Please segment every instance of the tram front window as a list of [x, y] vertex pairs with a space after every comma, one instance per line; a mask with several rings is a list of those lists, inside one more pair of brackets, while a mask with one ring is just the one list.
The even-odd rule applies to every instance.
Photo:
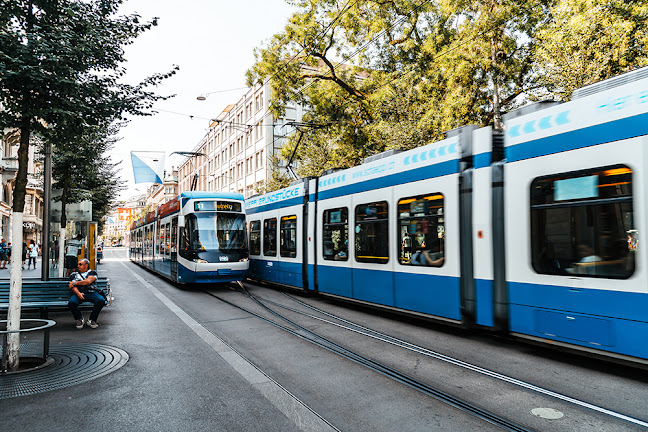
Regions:
[[211, 262], [236, 261], [246, 258], [248, 254], [246, 236], [245, 216], [241, 214], [213, 212], [189, 214], [186, 221], [189, 235], [189, 247], [192, 252], [196, 253], [198, 258]]

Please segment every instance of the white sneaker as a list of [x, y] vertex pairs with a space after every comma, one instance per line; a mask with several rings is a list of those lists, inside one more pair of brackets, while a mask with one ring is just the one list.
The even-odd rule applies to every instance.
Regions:
[[88, 326], [94, 329], [96, 329], [99, 325], [96, 321], [88, 320], [87, 322]]
[[75, 325], [77, 329], [82, 329], [85, 323], [83, 318], [79, 320], [77, 320], [75, 321]]

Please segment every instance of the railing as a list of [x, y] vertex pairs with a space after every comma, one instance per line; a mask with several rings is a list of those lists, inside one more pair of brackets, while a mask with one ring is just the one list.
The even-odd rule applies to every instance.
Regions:
[[0, 325], [4, 324], [5, 330], [0, 330], [0, 335], [2, 335], [2, 353], [0, 361], [0, 375], [7, 373], [8, 353], [8, 343], [7, 338], [10, 333], [20, 333], [38, 331], [44, 331], [43, 344], [43, 361], [48, 357], [49, 353], [50, 328], [56, 324], [54, 320], [38, 319], [20, 319], [21, 323], [29, 323], [40, 322], [45, 324], [39, 326], [28, 328], [22, 328], [18, 330], [6, 330], [8, 324], [8, 320], [0, 320]]

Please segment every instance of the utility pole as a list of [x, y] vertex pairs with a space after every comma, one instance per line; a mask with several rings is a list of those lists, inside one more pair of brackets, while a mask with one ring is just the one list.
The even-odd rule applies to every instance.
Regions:
[[50, 231], [51, 209], [51, 191], [52, 169], [52, 144], [46, 141], [45, 143], [44, 166], [44, 194], [43, 217], [43, 240], [41, 280], [46, 281], [50, 280], [49, 268], [50, 262], [50, 255], [51, 235]]

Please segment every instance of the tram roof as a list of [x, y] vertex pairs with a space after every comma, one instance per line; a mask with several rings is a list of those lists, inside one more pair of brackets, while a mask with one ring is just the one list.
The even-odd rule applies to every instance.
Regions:
[[194, 191], [187, 192], [182, 192], [180, 195], [181, 198], [196, 199], [214, 198], [219, 199], [228, 199], [239, 200], [243, 201], [244, 199], [243, 195], [238, 193], [224, 192], [216, 192]]

